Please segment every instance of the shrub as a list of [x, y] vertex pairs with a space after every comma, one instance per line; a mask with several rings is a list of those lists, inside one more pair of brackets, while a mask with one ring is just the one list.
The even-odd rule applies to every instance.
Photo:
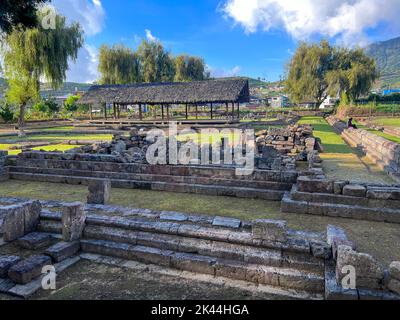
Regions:
[[65, 111], [70, 112], [76, 112], [78, 109], [77, 101], [81, 98], [78, 96], [69, 96], [64, 102], [64, 107]]
[[0, 116], [3, 120], [5, 123], [12, 122], [14, 119], [15, 113], [13, 112], [8, 104], [4, 104], [1, 108], [0, 106]]

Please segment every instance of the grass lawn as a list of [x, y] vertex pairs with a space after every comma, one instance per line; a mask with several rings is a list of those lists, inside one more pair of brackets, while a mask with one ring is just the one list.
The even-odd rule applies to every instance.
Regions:
[[72, 140], [107, 141], [111, 141], [114, 135], [110, 134], [85, 134], [55, 133], [51, 133], [49, 134], [28, 135], [24, 137], [8, 137], [7, 140], [18, 142], [23, 141], [39, 141], [43, 140], [44, 141], [55, 142], [59, 141]]
[[299, 124], [311, 124], [314, 129], [314, 136], [320, 138], [322, 142], [324, 150], [320, 155], [323, 160], [323, 168], [328, 177], [335, 179], [339, 179], [363, 182], [386, 183], [390, 184], [395, 182], [390, 177], [357, 150], [352, 148], [343, 140], [341, 136], [337, 134], [323, 117], [302, 117], [299, 122]]
[[313, 126], [314, 130], [314, 136], [320, 138], [322, 142], [324, 149], [324, 153], [341, 153], [348, 154], [352, 153], [352, 150], [345, 142], [333, 129], [326, 121], [323, 117], [317, 117], [309, 116], [307, 117], [303, 117], [299, 120], [298, 124], [309, 124]]
[[356, 124], [359, 129], [363, 129], [370, 132], [382, 137], [390, 141], [400, 144], [400, 137], [388, 134], [381, 131], [372, 129], [366, 126], [361, 124], [357, 121], [353, 122]]
[[386, 117], [382, 118], [376, 118], [371, 121], [372, 122], [375, 124], [383, 126], [385, 126], [400, 127], [400, 118], [395, 118]]
[[75, 127], [73, 126], [61, 126], [59, 127], [55, 127], [42, 129], [40, 130], [46, 132], [59, 131], [70, 131], [75, 129]]
[[[195, 194], [187, 194], [131, 189], [121, 189], [113, 188], [111, 194], [111, 204], [156, 210], [176, 211], [196, 214], [213, 215], [236, 217], [243, 220], [262, 219], [282, 219], [287, 221], [290, 228], [302, 230], [325, 232], [328, 223], [345, 228], [351, 239], [356, 242], [359, 251], [372, 254], [383, 262], [387, 264], [395, 260], [400, 260], [400, 246], [396, 245], [400, 242], [399, 225], [375, 222], [371, 222], [347, 219], [308, 215], [290, 214], [284, 214], [280, 212], [280, 202], [276, 202], [261, 200], [211, 196]], [[47, 200], [78, 201], [86, 202], [87, 187], [79, 185], [72, 185], [10, 180], [0, 184], [0, 196], [11, 197], [23, 197]]]

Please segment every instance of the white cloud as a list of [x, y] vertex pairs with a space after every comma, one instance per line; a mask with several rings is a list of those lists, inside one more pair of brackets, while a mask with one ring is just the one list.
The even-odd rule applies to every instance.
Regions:
[[[106, 13], [103, 7], [101, 0], [53, 0], [52, 4], [57, 10], [61, 14], [67, 17], [69, 21], [75, 21], [80, 23], [85, 33], [86, 39], [102, 32], [104, 28]], [[98, 68], [98, 50], [96, 47], [86, 44], [79, 51], [77, 60], [74, 64], [71, 60], [69, 64], [70, 67], [67, 73], [67, 81], [75, 82], [90, 83], [98, 79], [99, 75], [97, 68]]]
[[225, 15], [244, 27], [247, 33], [253, 33], [260, 29], [267, 31], [274, 29], [283, 29], [296, 39], [306, 39], [316, 34], [332, 38], [336, 37], [342, 42], [348, 44], [356, 43], [361, 44], [367, 40], [366, 30], [377, 26], [382, 23], [389, 25], [393, 32], [400, 32], [400, 24], [398, 20], [398, 14], [400, 10], [400, 0], [331, 0], [327, 1], [315, 0], [227, 0], [221, 8]]
[[207, 69], [210, 73], [211, 77], [216, 78], [233, 77], [238, 76], [241, 70], [242, 69], [238, 66], [236, 66], [231, 69], [214, 68], [208, 65], [207, 64]]
[[103, 30], [105, 23], [105, 18], [106, 14], [102, 4], [101, 0], [52, 0], [52, 4], [56, 7], [57, 11], [65, 16], [71, 21], [76, 21], [80, 23], [87, 36], [91, 36], [95, 35], [99, 33]]
[[93, 82], [99, 78], [98, 67], [98, 57], [99, 53], [97, 48], [93, 46], [86, 44], [79, 52], [78, 57], [76, 63], [69, 62], [70, 68], [67, 74], [67, 80], [71, 82], [89, 83]]
[[155, 42], [159, 40], [154, 36], [153, 35], [151, 31], [152, 30], [145, 29], [145, 31], [146, 37], [148, 41]]

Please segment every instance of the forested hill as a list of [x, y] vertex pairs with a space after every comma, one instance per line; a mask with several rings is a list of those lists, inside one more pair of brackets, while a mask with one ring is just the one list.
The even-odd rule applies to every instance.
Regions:
[[386, 41], [374, 43], [366, 48], [366, 52], [369, 56], [374, 58], [377, 62], [378, 67], [381, 73], [382, 87], [386, 88], [391, 87], [400, 87], [400, 37]]

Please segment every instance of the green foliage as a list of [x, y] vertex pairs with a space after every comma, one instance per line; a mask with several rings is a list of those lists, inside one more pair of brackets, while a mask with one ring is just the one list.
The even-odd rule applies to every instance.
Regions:
[[344, 94], [352, 101], [356, 100], [362, 95], [367, 95], [378, 75], [374, 60], [366, 56], [362, 49], [348, 49], [331, 46], [327, 41], [321, 41], [321, 44], [308, 44], [304, 42], [300, 44], [288, 67], [288, 73], [286, 83], [286, 90], [290, 95], [292, 100], [297, 103], [304, 101], [311, 100], [319, 105], [326, 99], [328, 95], [335, 96]]
[[143, 81], [148, 83], [157, 82], [169, 82], [174, 80], [175, 71], [174, 66], [173, 60], [168, 52], [164, 50], [164, 49], [161, 43], [157, 41], [151, 41], [143, 40], [138, 49], [137, 54], [139, 58], [141, 67]]
[[77, 101], [81, 98], [78, 96], [69, 96], [64, 102], [64, 109], [68, 112], [75, 112], [78, 110], [78, 106]]
[[11, 109], [9, 104], [5, 103], [0, 107], [0, 116], [3, 120], [6, 123], [10, 122], [14, 120], [15, 113]]
[[[31, 101], [39, 101], [40, 80], [44, 79], [50, 83], [53, 88], [57, 88], [65, 81], [69, 60], [76, 61], [78, 51], [83, 44], [82, 30], [78, 24], [67, 25], [65, 16], [56, 15], [54, 29], [42, 29], [41, 27], [25, 30], [18, 28], [14, 29], [5, 39], [5, 44], [2, 46], [4, 59], [4, 73], [8, 83], [8, 90], [6, 96], [9, 102], [14, 103], [20, 107], [20, 127], [23, 126], [25, 110], [25, 106]], [[39, 13], [37, 18], [41, 19], [46, 13]]]
[[21, 26], [29, 28], [35, 27], [38, 21], [37, 16], [37, 11], [38, 5], [42, 4], [50, 0], [2, 0], [0, 8], [0, 30], [6, 33], [11, 33], [14, 27]]
[[116, 45], [111, 47], [104, 45], [100, 48], [99, 61], [99, 65], [98, 69], [102, 76], [100, 82], [103, 84], [125, 84], [141, 82], [140, 63], [137, 54], [130, 49], [121, 45]]
[[175, 67], [175, 76], [174, 81], [179, 82], [198, 81], [203, 80], [207, 77], [205, 68], [205, 64], [204, 60], [198, 57], [194, 57], [186, 55], [179, 55], [174, 59]]
[[35, 104], [33, 105], [32, 110], [35, 113], [41, 113], [46, 115], [49, 116], [53, 115], [59, 112], [60, 110], [60, 108], [56, 101], [52, 99], [47, 99], [45, 100], [41, 100]]
[[122, 45], [117, 45], [110, 47], [105, 45], [101, 47], [99, 59], [99, 71], [101, 75], [101, 84], [124, 84], [144, 82], [168, 82], [175, 81], [179, 82], [203, 80], [209, 77], [206, 68], [204, 60], [200, 58], [186, 55], [181, 55], [177, 57], [173, 57], [170, 53], [166, 51], [160, 42], [143, 40], [136, 52], [129, 48]]

